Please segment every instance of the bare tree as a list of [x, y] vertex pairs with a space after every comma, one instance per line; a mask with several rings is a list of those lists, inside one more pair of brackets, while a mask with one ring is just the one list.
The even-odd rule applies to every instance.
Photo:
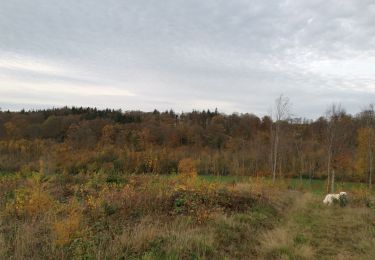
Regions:
[[[368, 141], [368, 145], [369, 163], [369, 188], [371, 191], [372, 187], [372, 181], [373, 163], [373, 155], [374, 149], [373, 151], [374, 136], [372, 135], [371, 134]], [[371, 107], [371, 123], [370, 127], [373, 127], [372, 121], [373, 121], [374, 112], [374, 108], [372, 104]]]
[[303, 144], [303, 140], [301, 130], [296, 127], [294, 129], [294, 136], [293, 134], [294, 143], [297, 154], [296, 153], [297, 157], [298, 165], [297, 169], [299, 172], [300, 183], [301, 181], [302, 183], [302, 175], [304, 171], [304, 159]]
[[368, 132], [367, 141], [367, 156], [368, 177], [368, 181], [369, 189], [372, 189], [372, 177], [373, 173], [374, 149], [374, 136], [373, 132], [374, 126], [375, 117], [374, 104], [370, 104], [369, 107], [363, 109], [361, 113], [361, 117], [365, 124], [365, 128], [369, 130]]
[[327, 125], [326, 130], [326, 138], [327, 160], [327, 185], [326, 187], [327, 193], [334, 192], [335, 174], [333, 164], [333, 160], [340, 152], [345, 144], [346, 138], [349, 134], [344, 132], [346, 130], [342, 121], [345, 116], [345, 112], [343, 108], [342, 110], [341, 104], [332, 104], [327, 111], [326, 114]]
[[276, 172], [278, 164], [279, 150], [280, 135], [281, 125], [282, 121], [288, 119], [290, 114], [290, 102], [288, 97], [284, 97], [282, 93], [275, 101], [275, 106], [272, 112], [271, 118], [272, 117], [274, 121], [274, 122], [271, 126], [271, 155], [272, 161], [272, 176], [273, 182], [275, 181], [276, 177]]
[[[371, 191], [372, 187], [372, 183], [373, 165], [374, 150], [373, 148], [374, 138], [373, 134], [370, 134], [367, 141], [368, 141], [368, 151], [369, 177], [368, 175], [369, 188]], [[367, 126], [369, 129], [373, 129], [374, 125], [374, 104], [370, 104], [369, 109], [368, 107], [367, 112], [368, 116], [366, 121]]]

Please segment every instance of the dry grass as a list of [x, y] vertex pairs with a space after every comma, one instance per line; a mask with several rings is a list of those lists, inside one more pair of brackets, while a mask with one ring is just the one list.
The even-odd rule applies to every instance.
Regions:
[[262, 248], [265, 256], [269, 257], [282, 259], [284, 257], [291, 259], [311, 259], [316, 258], [333, 259], [373, 259], [374, 251], [375, 227], [373, 220], [375, 217], [375, 212], [371, 209], [356, 204], [352, 204], [344, 208], [338, 206], [328, 207], [322, 204], [320, 196], [314, 196], [311, 194], [307, 194], [297, 201], [293, 206], [286, 214], [286, 220], [281, 227], [265, 233], [264, 240]]
[[265, 258], [270, 259], [315, 259], [315, 254], [314, 249], [309, 245], [296, 243], [295, 238], [295, 233], [288, 229], [284, 227], [279, 227], [275, 229], [267, 232], [261, 237], [262, 253]]
[[2, 187], [10, 187], [0, 201], [0, 259], [48, 259], [52, 258], [65, 259], [194, 259], [306, 259], [339, 257], [343, 259], [374, 259], [375, 251], [375, 211], [362, 202], [372, 199], [370, 195], [361, 190], [353, 194], [349, 206], [345, 208], [323, 206], [320, 197], [314, 194], [288, 190], [284, 183], [274, 184], [261, 179], [239, 183], [227, 183], [215, 184], [196, 179], [187, 182], [177, 178], [165, 178], [158, 176], [137, 176], [129, 177], [122, 183], [105, 183], [106, 178], [97, 174], [92, 177], [79, 174], [75, 176], [55, 176], [49, 178], [33, 175], [28, 177], [10, 178], [1, 180]]
[[139, 254], [139, 253], [146, 252], [151, 243], [155, 240], [165, 232], [165, 228], [163, 227], [161, 223], [153, 221], [151, 217], [147, 217], [142, 219], [140, 223], [136, 224], [133, 228], [127, 227], [119, 237], [119, 243], [126, 251]]
[[26, 222], [18, 226], [14, 234], [14, 238], [10, 245], [11, 251], [11, 255], [16, 259], [33, 259], [41, 257], [41, 253], [49, 247], [49, 243], [47, 242], [50, 238], [46, 233], [46, 227], [44, 227], [42, 223], [34, 223]]
[[7, 251], [7, 245], [3, 234], [1, 232], [0, 235], [0, 256], [5, 256]]

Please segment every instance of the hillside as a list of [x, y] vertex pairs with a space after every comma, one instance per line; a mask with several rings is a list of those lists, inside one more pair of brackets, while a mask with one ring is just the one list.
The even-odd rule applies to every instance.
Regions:
[[354, 117], [343, 110], [334, 111], [330, 115], [313, 121], [287, 118], [276, 121], [267, 116], [262, 118], [249, 114], [236, 114], [228, 115], [217, 112], [203, 111], [178, 114], [172, 111], [150, 113], [135, 111], [124, 112], [120, 111], [73, 107], [49, 110], [12, 112], [0, 111], [0, 171], [37, 171], [47, 173], [57, 172], [62, 173], [96, 172], [102, 170], [114, 175], [120, 174], [168, 174], [177, 173], [179, 160], [191, 157], [197, 165], [197, 170], [199, 175], [270, 176], [274, 172], [276, 176], [308, 178], [312, 179], [327, 178], [327, 163], [330, 168], [329, 172], [335, 171], [337, 181], [351, 180], [367, 182], [372, 172], [368, 156], [373, 153], [373, 123], [374, 113], [370, 110], [365, 110]]

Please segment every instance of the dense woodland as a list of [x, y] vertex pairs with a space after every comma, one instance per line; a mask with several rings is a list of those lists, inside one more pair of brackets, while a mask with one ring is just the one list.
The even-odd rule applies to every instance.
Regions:
[[109, 110], [99, 110], [95, 108], [87, 108], [67, 107], [55, 109], [13, 112], [0, 111], [0, 171], [6, 172], [21, 171], [38, 171], [47, 174], [53, 173], [72, 174], [106, 171], [114, 181], [119, 175], [144, 173], [151, 174], [170, 174], [177, 173], [180, 160], [190, 158], [196, 163], [198, 174], [205, 175], [229, 175], [272, 176], [273, 172], [276, 178], [285, 177], [314, 178], [326, 179], [328, 175], [334, 173], [337, 181], [346, 180], [369, 182], [373, 171], [373, 151], [375, 146], [374, 129], [374, 112], [371, 106], [356, 115], [347, 114], [340, 106], [332, 106], [325, 115], [314, 121], [295, 118], [267, 116], [260, 118], [252, 114], [223, 114], [216, 111], [196, 111], [178, 114], [173, 111], [160, 112], [156, 110], [152, 112]]

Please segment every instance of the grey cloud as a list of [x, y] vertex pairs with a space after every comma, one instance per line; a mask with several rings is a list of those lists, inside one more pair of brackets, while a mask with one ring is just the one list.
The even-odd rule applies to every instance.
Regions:
[[[284, 93], [291, 97], [296, 113], [301, 116], [316, 117], [323, 113], [330, 102], [339, 101], [354, 113], [365, 103], [373, 102], [375, 86], [375, 26], [375, 2], [368, 0], [320, 0], [314, 1], [304, 0], [254, 1], [236, 0], [231, 1], [221, 0], [161, 0], [110, 0], [106, 1], [92, 0], [3, 0], [0, 4], [0, 60], [3, 53], [18, 57], [21, 63], [24, 56], [61, 65], [65, 72], [57, 75], [0, 67], [0, 106], [19, 107], [22, 102], [27, 109], [32, 103], [39, 106], [43, 103], [51, 105], [96, 105], [102, 107], [151, 110], [155, 108], [162, 109], [191, 110], [197, 107], [217, 107], [228, 113], [236, 111], [265, 114], [277, 95]], [[9, 91], [4, 85], [13, 80], [25, 84], [64, 84], [68, 87], [74, 84], [124, 90], [134, 93], [134, 96], [123, 97], [103, 96], [99, 95], [88, 100], [81, 94], [63, 94], [52, 97], [47, 93]], [[325, 61], [329, 61], [324, 69], [320, 67]]]

